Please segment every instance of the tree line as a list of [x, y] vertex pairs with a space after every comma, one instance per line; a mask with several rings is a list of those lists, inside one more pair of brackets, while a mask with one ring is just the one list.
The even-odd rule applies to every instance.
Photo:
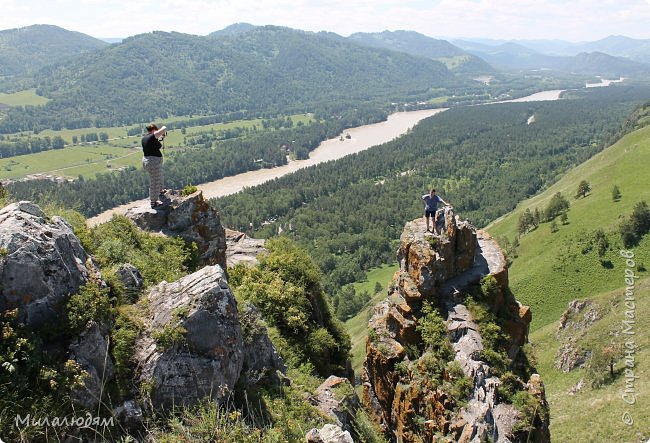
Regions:
[[[298, 125], [294, 127], [255, 133], [241, 138], [221, 140], [219, 133], [207, 134], [191, 148], [165, 155], [165, 186], [181, 190], [185, 185], [204, 183], [251, 170], [287, 164], [287, 152], [299, 159], [303, 159], [324, 140], [334, 137], [347, 128], [386, 120], [386, 110], [359, 106], [354, 110], [345, 111], [324, 120], [318, 120], [309, 125]], [[46, 181], [19, 181], [8, 185], [8, 189], [16, 198], [42, 202], [51, 201], [77, 210], [86, 216], [92, 216], [118, 205], [147, 196], [147, 175], [139, 168], [131, 167], [117, 173], [99, 174], [93, 181], [80, 178], [72, 183], [57, 184]]]
[[[344, 284], [361, 279], [368, 268], [394, 260], [397, 241], [405, 222], [422, 214], [421, 195], [433, 185], [454, 205], [458, 214], [480, 227], [513, 209], [520, 200], [532, 195], [557, 180], [564, 171], [584, 161], [621, 136], [622, 132], [634, 126], [625, 120], [642, 100], [650, 97], [650, 87], [619, 87], [597, 91], [586, 91], [574, 100], [502, 104], [452, 109], [423, 121], [404, 137], [346, 158], [304, 169], [240, 193], [215, 200], [226, 226], [241, 228], [253, 223], [258, 236], [267, 237], [275, 235], [280, 231], [292, 237], [309, 250], [325, 275], [325, 287], [330, 294], [336, 294]], [[536, 116], [534, 124], [526, 124], [531, 114]]]

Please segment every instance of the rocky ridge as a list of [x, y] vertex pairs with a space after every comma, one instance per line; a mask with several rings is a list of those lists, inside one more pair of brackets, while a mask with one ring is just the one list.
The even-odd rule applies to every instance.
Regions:
[[[460, 221], [451, 208], [445, 208], [445, 229], [440, 237], [426, 232], [424, 218], [407, 223], [402, 234], [398, 257], [400, 268], [395, 274], [386, 299], [375, 307], [369, 326], [371, 332], [366, 346], [367, 354], [362, 375], [364, 404], [394, 441], [408, 442], [443, 434], [461, 442], [478, 442], [487, 439], [497, 442], [519, 441], [513, 430], [521, 416], [514, 406], [502, 400], [497, 392], [501, 382], [494, 369], [483, 359], [484, 343], [477, 323], [466, 305], [466, 296], [486, 275], [492, 275], [499, 288], [486, 303], [490, 311], [502, 313], [506, 319], [502, 327], [509, 338], [506, 346], [508, 357], [514, 361], [528, 338], [528, 327], [532, 318], [530, 310], [509, 297], [506, 261], [497, 244], [487, 233], [475, 230], [468, 222]], [[425, 302], [434, 304], [444, 321], [454, 358], [471, 384], [470, 395], [460, 403], [442, 386], [413, 381], [413, 372], [422, 371], [427, 362], [413, 350], [422, 347], [422, 338], [418, 328]], [[530, 441], [549, 441], [548, 416], [540, 418]], [[545, 404], [544, 391], [539, 376], [534, 375], [524, 388]], [[444, 381], [453, 381], [448, 368], [444, 370]]]
[[[198, 243], [204, 263], [214, 263], [171, 283], [163, 282], [148, 290], [134, 306], [141, 313], [139, 334], [135, 343], [133, 359], [136, 365], [136, 386], [149, 395], [147, 404], [141, 403], [135, 391], [121, 399], [123, 406], [116, 408], [115, 414], [131, 420], [149, 406], [161, 411], [177, 405], [189, 405], [208, 397], [222, 402], [235, 390], [235, 384], [277, 386], [282, 382], [286, 368], [271, 341], [260, 315], [250, 305], [240, 318], [235, 298], [227, 283], [225, 272], [226, 233], [220, 223], [218, 212], [210, 207], [199, 192], [186, 197], [173, 192], [162, 211], [145, 209], [130, 215], [143, 228], [181, 237]], [[108, 291], [98, 269], [69, 224], [59, 217], [48, 218], [38, 205], [23, 200], [0, 209], [0, 313], [16, 310], [16, 322], [48, 340], [48, 352], [73, 361], [85, 373], [83, 386], [71, 393], [72, 402], [90, 410], [105, 401], [106, 387], [115, 379], [116, 365], [112, 354], [113, 332], [110, 318], [104, 323], [90, 322], [79, 330], [49, 339], [51, 327], [65, 327], [67, 303], [80, 288], [91, 281]], [[128, 263], [118, 269], [117, 275], [126, 290], [128, 303], [135, 303], [142, 292], [143, 281], [138, 269]], [[242, 322], [247, 324], [249, 336], [242, 336]]]

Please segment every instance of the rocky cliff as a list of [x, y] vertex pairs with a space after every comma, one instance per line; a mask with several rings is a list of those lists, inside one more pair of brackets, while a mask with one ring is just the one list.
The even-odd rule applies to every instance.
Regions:
[[[173, 192], [162, 210], [137, 209], [129, 216], [145, 229], [185, 238], [198, 244], [204, 267], [174, 282], [162, 282], [142, 293], [143, 280], [135, 266], [124, 264], [118, 268], [117, 275], [127, 293], [120, 311], [128, 305], [136, 337], [126, 362], [122, 346], [122, 365], [132, 362], [135, 366], [133, 385], [120, 398], [112, 397], [111, 402], [125, 402], [114, 411], [115, 416], [127, 415], [131, 419], [151, 407], [158, 411], [196, 403], [205, 397], [223, 401], [234, 391], [236, 385], [246, 387], [254, 385], [277, 386], [282, 382], [286, 368], [271, 341], [259, 313], [251, 306], [241, 314], [225, 275], [226, 239], [217, 211], [208, 204], [200, 192], [184, 197]], [[110, 305], [111, 289], [103, 280], [99, 270], [68, 223], [60, 217], [49, 217], [35, 204], [23, 200], [0, 209], [0, 312], [3, 330], [22, 331], [33, 340], [34, 353], [46, 353], [53, 367], [70, 359], [79, 370], [83, 383], [69, 394], [74, 404], [90, 410], [110, 403], [106, 396], [116, 376], [115, 344], [121, 328]], [[93, 320], [75, 327], [70, 326], [70, 300], [87, 284], [96, 285], [106, 296], [100, 322]], [[257, 254], [261, 249], [261, 243], [249, 241], [240, 253]], [[96, 300], [84, 299], [85, 307], [95, 309], [102, 304], [102, 297], [98, 291]], [[251, 239], [237, 237], [240, 243]], [[142, 392], [147, 394], [147, 399], [139, 398]], [[45, 340], [47, 349], [39, 348]]]
[[[528, 362], [522, 346], [526, 343], [531, 316], [530, 310], [516, 301], [509, 290], [506, 262], [496, 242], [485, 232], [476, 230], [467, 222], [460, 221], [451, 208], [445, 208], [445, 230], [439, 236], [427, 232], [424, 218], [407, 223], [402, 234], [398, 255], [400, 266], [390, 286], [388, 297], [374, 308], [374, 313], [369, 323], [370, 332], [366, 347], [367, 354], [362, 375], [363, 387], [363, 402], [393, 441], [404, 442], [431, 441], [436, 436], [444, 436], [460, 442], [549, 441], [547, 406], [541, 381]], [[536, 406], [532, 414], [521, 403]]]
[[225, 230], [221, 224], [219, 212], [207, 202], [203, 196], [202, 191], [198, 191], [188, 196], [183, 196], [177, 191], [168, 191], [163, 199], [163, 205], [152, 210], [147, 202], [126, 211], [125, 216], [130, 219], [139, 227], [144, 230], [182, 238], [186, 241], [196, 243], [200, 254], [200, 265], [205, 266], [219, 264], [222, 269], [226, 270], [226, 239]]

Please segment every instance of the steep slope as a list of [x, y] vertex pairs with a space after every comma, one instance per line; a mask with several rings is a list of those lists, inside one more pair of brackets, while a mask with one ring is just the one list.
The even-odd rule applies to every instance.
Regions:
[[[650, 188], [647, 174], [640, 173], [637, 165], [650, 163], [650, 127], [645, 127], [626, 136], [618, 142], [567, 173], [563, 178], [542, 193], [520, 203], [514, 211], [486, 228], [495, 238], [513, 240], [517, 234], [517, 222], [526, 209], [543, 210], [557, 191], [569, 199], [568, 223], [563, 225], [558, 221], [558, 232], [551, 232], [551, 223], [543, 223], [536, 229], [520, 237], [516, 255], [510, 268], [511, 286], [525, 304], [529, 304], [536, 313], [532, 328], [536, 329], [557, 320], [570, 300], [619, 287], [620, 266], [616, 266], [618, 250], [623, 247], [618, 231], [619, 219], [622, 215], [629, 215], [636, 203], [643, 200], [650, 201]], [[600, 228], [606, 233], [610, 246], [603, 257], [599, 257], [595, 248], [588, 247], [594, 231]], [[636, 249], [639, 261], [650, 264], [650, 243], [646, 238]], [[575, 199], [575, 194], [581, 180], [585, 180], [591, 185], [591, 191], [585, 198]], [[612, 201], [612, 188], [615, 184], [619, 187], [622, 195], [619, 201]], [[608, 260], [616, 265], [610, 268], [600, 264]]]
[[[138, 35], [72, 62], [42, 70], [36, 78], [39, 93], [52, 99], [35, 118], [50, 126], [54, 120], [98, 119], [107, 124], [149, 120], [155, 117], [203, 113], [254, 112], [278, 112], [292, 109], [315, 110], [318, 104], [332, 106], [333, 102], [348, 103], [381, 99], [386, 101], [425, 92], [431, 87], [445, 85], [452, 77], [443, 64], [432, 60], [424, 60], [404, 54], [359, 46], [342, 38], [268, 26], [219, 38], [160, 32]], [[20, 111], [11, 111], [2, 122], [3, 126], [10, 126], [13, 116], [22, 118]]]
[[482, 59], [466, 52], [444, 40], [434, 39], [413, 31], [384, 31], [380, 33], [354, 33], [348, 38], [366, 46], [382, 48], [398, 51], [443, 62], [454, 72], [475, 73], [480, 73], [484, 74], [493, 72], [493, 68]]
[[108, 46], [106, 42], [78, 32], [69, 31], [52, 25], [33, 25], [27, 27], [0, 31], [0, 76], [21, 75], [34, 71], [46, 65], [57, 63], [64, 59], [84, 53], [89, 53]]
[[[486, 228], [491, 234], [512, 244], [517, 232], [517, 222], [526, 209], [543, 209], [555, 193], [560, 192], [570, 200], [567, 224], [558, 223], [556, 233], [547, 222], [520, 237], [518, 248], [509, 247], [512, 264], [510, 270], [511, 286], [523, 302], [531, 305], [536, 315], [532, 324], [531, 341], [536, 344], [538, 368], [545, 381], [552, 414], [551, 434], [554, 441], [646, 441], [650, 436], [650, 409], [647, 402], [648, 384], [643, 382], [649, 374], [647, 346], [650, 335], [642, 325], [648, 317], [648, 299], [650, 280], [645, 268], [650, 259], [650, 240], [647, 235], [636, 245], [628, 249], [622, 243], [619, 225], [622, 217], [628, 217], [637, 202], [650, 200], [649, 177], [638, 167], [650, 161], [650, 127], [645, 126], [633, 132], [570, 172], [543, 193], [521, 203], [516, 210]], [[591, 185], [591, 191], [583, 198], [574, 198], [578, 185], [583, 179]], [[638, 126], [648, 125], [648, 106], [638, 113]], [[606, 246], [599, 255], [596, 233], [602, 231]], [[614, 199], [612, 189], [615, 184], [620, 190], [620, 199]], [[634, 399], [634, 404], [628, 404], [632, 397], [623, 398], [627, 391]], [[630, 329], [624, 324], [625, 320], [632, 321]], [[637, 277], [626, 280], [630, 273]], [[609, 360], [613, 365], [610, 375]], [[633, 254], [632, 261], [625, 259]]]

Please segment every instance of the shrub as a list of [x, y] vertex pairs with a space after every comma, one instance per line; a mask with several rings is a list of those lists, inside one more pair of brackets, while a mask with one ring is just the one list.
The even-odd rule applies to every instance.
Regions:
[[187, 196], [192, 194], [198, 190], [197, 186], [196, 186], [189, 184], [182, 189], [181, 194], [183, 196]]
[[94, 321], [98, 323], [106, 323], [110, 321], [112, 317], [112, 308], [108, 296], [108, 288], [101, 287], [101, 281], [98, 276], [91, 274], [90, 278], [86, 284], [80, 287], [78, 293], [71, 296], [67, 303], [67, 310], [68, 324], [71, 330], [75, 332], [79, 332], [84, 329], [89, 321]]
[[544, 214], [546, 221], [551, 221], [559, 215], [569, 209], [569, 201], [558, 191], [551, 199], [548, 204], [544, 211]]

